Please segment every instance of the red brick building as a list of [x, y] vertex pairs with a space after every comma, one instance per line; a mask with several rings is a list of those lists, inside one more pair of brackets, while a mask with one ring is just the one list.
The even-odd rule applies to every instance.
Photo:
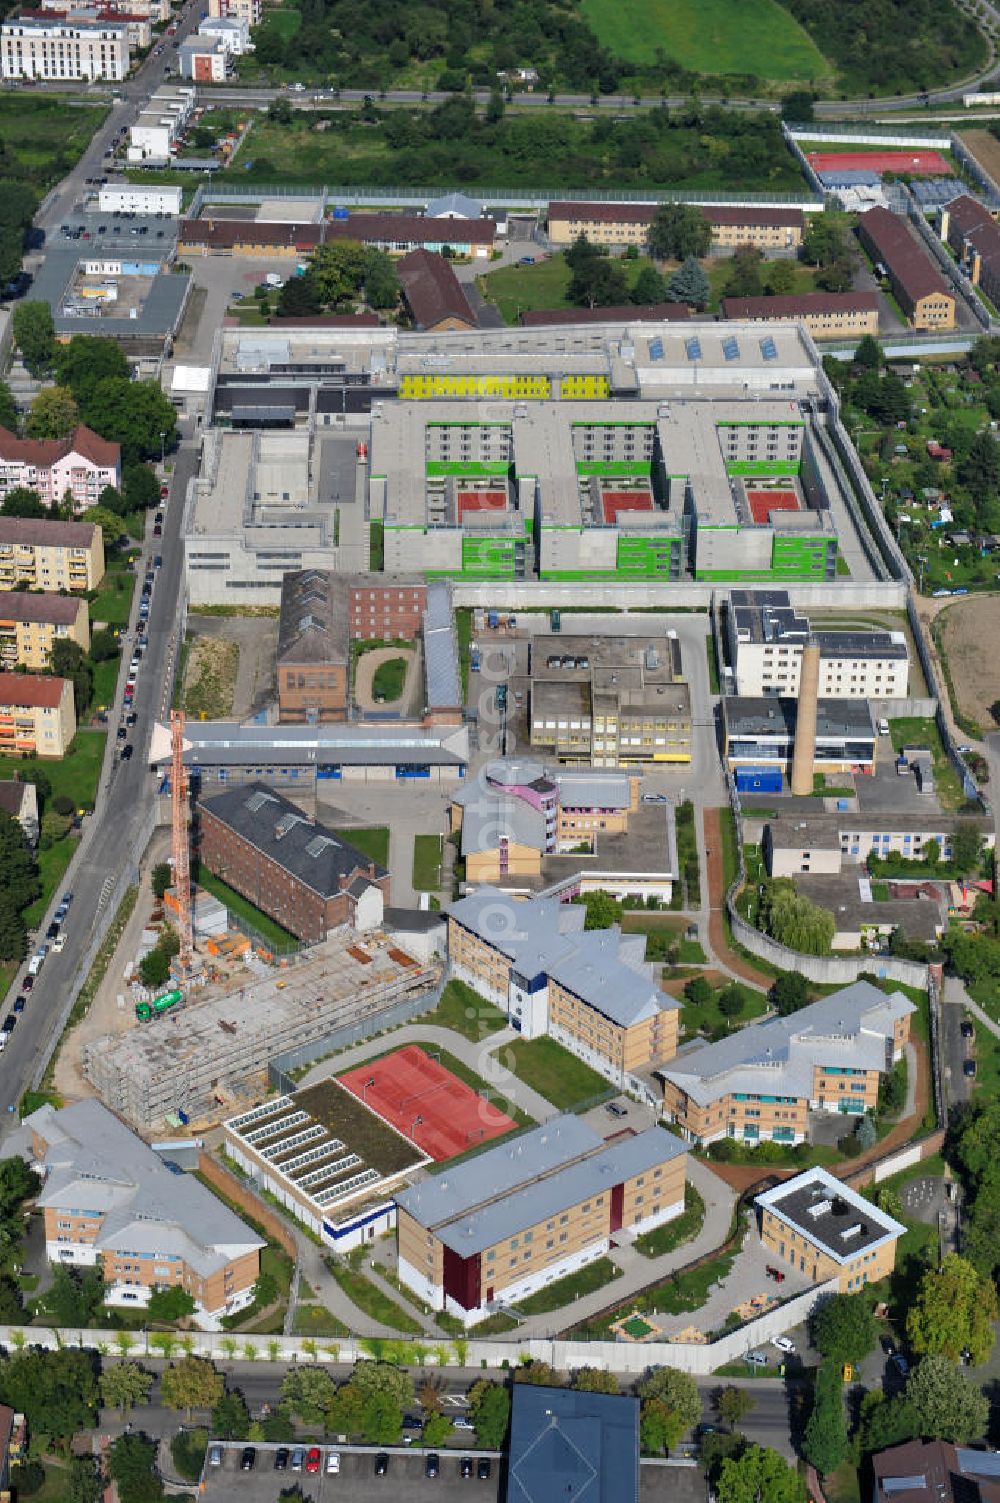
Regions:
[[311, 944], [323, 941], [330, 930], [345, 924], [363, 930], [380, 924], [384, 905], [390, 901], [390, 879], [388, 871], [334, 832], [304, 814], [296, 805], [262, 784], [247, 784], [220, 794], [198, 805], [199, 857], [216, 876], [297, 937]]

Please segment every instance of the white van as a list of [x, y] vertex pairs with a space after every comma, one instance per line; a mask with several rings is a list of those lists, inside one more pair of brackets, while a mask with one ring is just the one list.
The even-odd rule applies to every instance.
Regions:
[[885, 718], [881, 718], [878, 723], [878, 732], [880, 736], [887, 736], [890, 734], [889, 721]]

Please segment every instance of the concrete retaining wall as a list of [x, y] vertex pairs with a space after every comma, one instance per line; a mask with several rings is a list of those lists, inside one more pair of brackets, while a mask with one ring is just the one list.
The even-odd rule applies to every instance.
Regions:
[[902, 131], [897, 127], [875, 127], [866, 125], [836, 124], [825, 125], [816, 123], [807, 125], [791, 125], [786, 128], [794, 140], [815, 143], [850, 142], [854, 144], [866, 144], [877, 148], [910, 147], [947, 151], [951, 148], [952, 138], [949, 134], [941, 132]]
[[282, 1218], [265, 1204], [246, 1184], [222, 1165], [211, 1155], [202, 1151], [198, 1157], [198, 1170], [220, 1194], [235, 1204], [264, 1228], [268, 1235], [276, 1241], [293, 1260], [297, 1259], [298, 1251], [294, 1236]]
[[[679, 609], [709, 611], [714, 595], [721, 593], [718, 583], [690, 581], [668, 582], [540, 582], [503, 580], [479, 582], [458, 579], [452, 582], [452, 596], [455, 606], [515, 610], [558, 607], [566, 611], [585, 611], [598, 607], [640, 611], [651, 608], [667, 611]], [[793, 582], [784, 585], [794, 606], [800, 609], [874, 608], [903, 609], [906, 604], [906, 585], [903, 580], [855, 581], [845, 579], [821, 583]]]

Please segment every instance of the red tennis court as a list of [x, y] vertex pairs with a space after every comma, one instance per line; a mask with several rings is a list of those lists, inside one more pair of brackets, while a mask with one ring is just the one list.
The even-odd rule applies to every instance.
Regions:
[[905, 172], [926, 175], [953, 175], [953, 167], [941, 153], [936, 151], [897, 151], [849, 152], [809, 152], [806, 157], [817, 172], [857, 169], [878, 172]]
[[641, 511], [646, 512], [652, 510], [652, 500], [648, 489], [603, 491], [601, 496], [604, 519], [607, 524], [614, 525], [619, 513], [627, 511]]
[[747, 489], [746, 495], [754, 522], [760, 525], [766, 525], [770, 511], [797, 511], [802, 508], [795, 490], [769, 489]]
[[362, 1066], [339, 1077], [340, 1083], [436, 1161], [444, 1160], [510, 1132], [516, 1125], [512, 1119], [478, 1095], [475, 1091], [416, 1045], [407, 1046], [368, 1065]]
[[457, 493], [457, 501], [459, 521], [467, 512], [478, 511], [502, 511], [507, 509], [507, 496], [505, 490], [464, 490]]

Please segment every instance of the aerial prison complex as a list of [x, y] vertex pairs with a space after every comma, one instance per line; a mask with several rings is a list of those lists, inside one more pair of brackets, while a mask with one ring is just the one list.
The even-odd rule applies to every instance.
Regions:
[[280, 604], [282, 574], [306, 568], [364, 575], [370, 566], [370, 523], [381, 524], [385, 572], [411, 579], [709, 581], [812, 582], [871, 575], [834, 449], [847, 447], [816, 345], [799, 324], [618, 324], [430, 334], [363, 326], [220, 330], [210, 400], [215, 426], [206, 435], [201, 473], [193, 481], [185, 546], [186, 587], [191, 604]]

